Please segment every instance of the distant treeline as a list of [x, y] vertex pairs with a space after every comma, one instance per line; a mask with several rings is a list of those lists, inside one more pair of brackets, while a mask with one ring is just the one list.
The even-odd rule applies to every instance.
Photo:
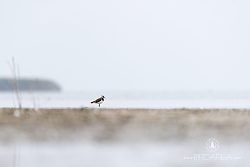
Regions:
[[17, 87], [19, 91], [61, 91], [61, 87], [56, 83], [50, 80], [44, 79], [17, 79], [17, 80], [10, 78], [0, 78], [0, 91], [7, 91], [5, 92], [12, 91], [16, 91]]

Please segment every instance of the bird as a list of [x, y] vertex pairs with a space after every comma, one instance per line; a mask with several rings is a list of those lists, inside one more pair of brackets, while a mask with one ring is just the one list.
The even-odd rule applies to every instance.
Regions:
[[104, 101], [104, 98], [106, 97], [102, 96], [101, 97], [91, 102], [91, 103], [95, 103], [99, 105], [100, 108], [100, 103], [101, 105]]

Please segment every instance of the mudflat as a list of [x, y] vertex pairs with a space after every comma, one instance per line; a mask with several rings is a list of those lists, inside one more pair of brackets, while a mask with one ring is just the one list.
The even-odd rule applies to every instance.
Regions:
[[4, 142], [21, 141], [46, 141], [50, 140], [55, 141], [89, 140], [94, 141], [134, 141], [138, 142], [145, 141], [173, 141], [191, 140], [195, 138], [204, 138], [211, 137], [222, 138], [226, 140], [248, 141], [250, 138], [250, 110], [246, 109], [117, 109], [99, 108], [63, 109], [26, 109], [2, 108], [0, 111], [0, 141]]

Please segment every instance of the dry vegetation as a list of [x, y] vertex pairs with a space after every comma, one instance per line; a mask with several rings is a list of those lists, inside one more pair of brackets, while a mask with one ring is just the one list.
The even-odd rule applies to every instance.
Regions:
[[250, 138], [250, 134], [248, 132], [250, 128], [250, 110], [211, 109], [163, 109], [159, 110], [147, 109], [89, 109], [41, 109], [37, 110], [27, 109], [0, 109], [0, 140], [4, 142], [17, 140], [22, 141], [27, 141], [68, 140], [83, 140], [106, 141], [138, 141], [147, 140], [162, 141], [192, 139], [193, 138], [214, 136], [231, 140], [238, 139], [246, 140]]

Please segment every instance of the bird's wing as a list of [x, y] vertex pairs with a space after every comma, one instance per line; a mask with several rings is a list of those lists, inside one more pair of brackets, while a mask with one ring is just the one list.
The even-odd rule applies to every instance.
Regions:
[[90, 103], [96, 103], [100, 102], [102, 98], [99, 98], [95, 100]]

